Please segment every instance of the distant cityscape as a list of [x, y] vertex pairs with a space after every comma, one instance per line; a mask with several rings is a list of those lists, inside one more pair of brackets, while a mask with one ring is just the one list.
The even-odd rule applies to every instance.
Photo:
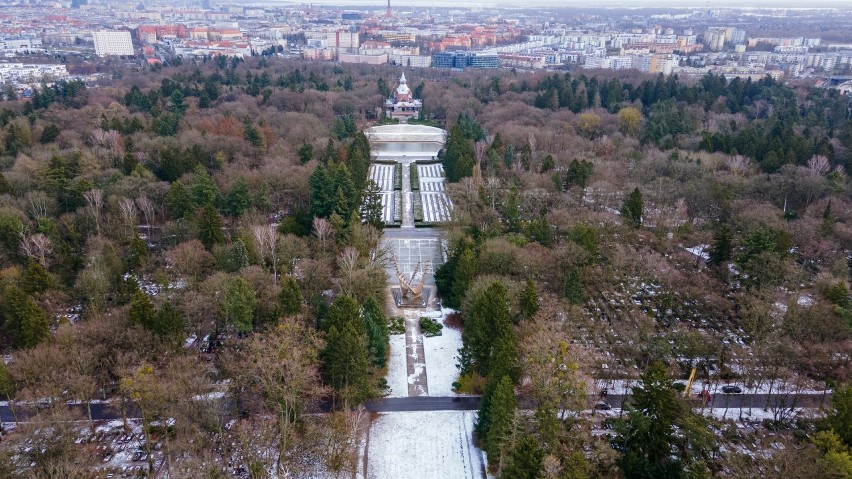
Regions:
[[[852, 90], [852, 39], [826, 40], [815, 34], [818, 25], [834, 23], [845, 17], [842, 11], [830, 9], [768, 9], [734, 10], [711, 8], [684, 9], [673, 12], [610, 9], [560, 10], [417, 8], [411, 6], [355, 9], [322, 5], [257, 6], [222, 4], [203, 0], [195, 6], [122, 2], [87, 3], [83, 0], [67, 2], [36, 1], [0, 4], [0, 83], [26, 97], [33, 85], [70, 77], [92, 80], [108, 72], [107, 63], [156, 65], [181, 59], [270, 55], [318, 61], [373, 65], [390, 64], [410, 68], [468, 69], [473, 68], [638, 70], [645, 73], [697, 77], [712, 73], [731, 78], [811, 79], [816, 85], [836, 88], [846, 95]], [[795, 22], [798, 17], [803, 28], [784, 36], [766, 34], [766, 28]]]

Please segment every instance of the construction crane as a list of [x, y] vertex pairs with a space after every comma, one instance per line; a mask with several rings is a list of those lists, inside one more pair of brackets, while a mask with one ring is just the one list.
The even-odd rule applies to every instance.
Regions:
[[696, 373], [696, 369], [697, 368], [693, 367], [690, 374], [688, 381], [685, 388], [683, 392], [683, 396], [687, 398], [688, 398], [690, 394], [691, 388], [694, 382]]

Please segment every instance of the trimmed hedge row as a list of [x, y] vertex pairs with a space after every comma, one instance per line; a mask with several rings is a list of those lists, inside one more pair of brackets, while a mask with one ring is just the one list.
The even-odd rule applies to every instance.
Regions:
[[410, 176], [411, 190], [416, 191], [420, 189], [419, 176], [418, 168], [416, 162], [410, 164]]
[[398, 191], [402, 190], [402, 166], [400, 163], [396, 163], [394, 167], [394, 190]]

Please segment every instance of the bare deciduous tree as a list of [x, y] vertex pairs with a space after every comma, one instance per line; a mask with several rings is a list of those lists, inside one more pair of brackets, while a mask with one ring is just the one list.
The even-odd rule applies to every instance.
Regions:
[[325, 250], [327, 241], [334, 233], [334, 229], [330, 222], [323, 218], [315, 217], [313, 221], [313, 229], [314, 233], [320, 241], [320, 245], [323, 250]]
[[86, 209], [93, 218], [95, 222], [97, 234], [100, 236], [101, 232], [100, 228], [101, 212], [103, 205], [103, 191], [99, 189], [93, 189], [84, 193], [84, 197], [86, 201]]
[[[92, 132], [91, 141], [96, 157], [107, 166], [112, 167], [112, 161], [106, 162], [103, 160], [113, 160], [118, 157], [121, 149], [121, 136], [119, 132], [115, 130], [105, 130], [98, 128]], [[108, 155], [108, 158], [101, 158], [104, 154]]]
[[829, 160], [825, 156], [819, 155], [814, 155], [809, 159], [807, 164], [808, 168], [813, 176], [822, 176], [829, 172], [831, 168]]
[[145, 220], [147, 232], [147, 241], [150, 246], [151, 243], [151, 224], [153, 220], [154, 214], [154, 206], [150, 199], [147, 196], [143, 195], [136, 199], [136, 204], [140, 209], [142, 213]]
[[268, 257], [272, 267], [273, 275], [273, 283], [278, 285], [278, 256], [279, 234], [273, 225], [255, 225], [252, 228], [254, 242], [263, 261]]
[[736, 155], [728, 157], [725, 161], [725, 164], [730, 171], [736, 175], [745, 175], [750, 171], [751, 167], [751, 163], [749, 158], [745, 156], [741, 155]]
[[52, 254], [54, 245], [53, 244], [49, 237], [41, 233], [38, 233], [33, 235], [22, 237], [21, 248], [23, 254], [28, 257], [35, 258], [43, 267], [47, 267], [47, 258]]
[[125, 234], [129, 234], [134, 231], [137, 219], [137, 213], [135, 204], [133, 200], [128, 198], [122, 198], [119, 202], [119, 209], [121, 217], [126, 229]]

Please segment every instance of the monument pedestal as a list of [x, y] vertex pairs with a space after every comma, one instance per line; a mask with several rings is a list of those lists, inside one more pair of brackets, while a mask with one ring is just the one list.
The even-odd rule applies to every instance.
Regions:
[[398, 308], [427, 308], [431, 297], [432, 291], [430, 287], [424, 287], [420, 296], [409, 298], [404, 297], [399, 287], [393, 287], [391, 290], [394, 301]]

